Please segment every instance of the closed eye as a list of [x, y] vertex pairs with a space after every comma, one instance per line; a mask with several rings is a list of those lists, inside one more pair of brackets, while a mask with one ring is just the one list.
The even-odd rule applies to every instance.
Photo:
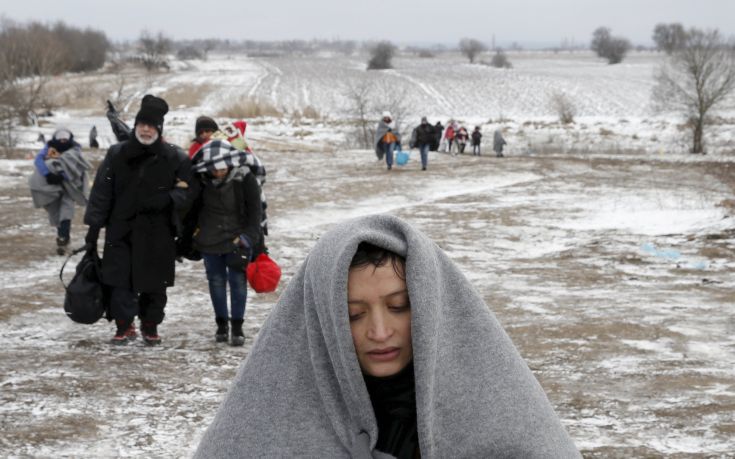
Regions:
[[389, 310], [393, 311], [394, 312], [400, 312], [409, 311], [410, 309], [410, 304], [404, 304], [406, 305], [401, 305], [389, 306]]

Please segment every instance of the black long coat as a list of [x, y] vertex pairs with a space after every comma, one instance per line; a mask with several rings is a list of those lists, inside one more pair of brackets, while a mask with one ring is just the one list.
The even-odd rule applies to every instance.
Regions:
[[180, 181], [191, 182], [191, 165], [188, 155], [173, 145], [164, 143], [160, 139], [150, 146], [145, 146], [133, 139], [111, 146], [97, 173], [91, 192], [84, 219], [87, 225], [106, 228], [102, 272], [103, 282], [108, 285], [129, 288], [141, 292], [159, 292], [174, 284], [175, 240], [177, 233], [177, 211], [185, 206], [188, 198], [187, 188], [176, 184]]

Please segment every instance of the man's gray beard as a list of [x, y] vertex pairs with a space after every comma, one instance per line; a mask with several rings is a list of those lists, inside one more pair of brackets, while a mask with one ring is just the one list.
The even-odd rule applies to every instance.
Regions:
[[157, 141], [159, 137], [157, 130], [154, 137], [153, 137], [149, 140], [144, 140], [138, 133], [136, 129], [135, 133], [136, 139], [142, 144], [147, 146], [151, 145]]

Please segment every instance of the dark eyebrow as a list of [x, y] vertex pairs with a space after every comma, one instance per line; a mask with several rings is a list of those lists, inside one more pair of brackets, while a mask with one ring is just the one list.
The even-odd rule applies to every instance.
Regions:
[[[395, 296], [402, 294], [408, 294], [408, 289], [404, 289], [389, 293], [381, 297], [383, 298], [387, 298]], [[348, 298], [348, 305], [351, 304], [363, 304], [364, 302], [360, 300], [349, 300]]]

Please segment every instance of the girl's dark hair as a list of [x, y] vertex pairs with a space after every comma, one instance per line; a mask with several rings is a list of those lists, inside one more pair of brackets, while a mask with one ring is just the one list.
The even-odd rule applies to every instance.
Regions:
[[401, 279], [405, 280], [405, 258], [393, 252], [367, 242], [361, 242], [358, 246], [357, 250], [351, 261], [350, 268], [355, 268], [366, 267], [372, 265], [375, 269], [390, 261], [395, 272]]

